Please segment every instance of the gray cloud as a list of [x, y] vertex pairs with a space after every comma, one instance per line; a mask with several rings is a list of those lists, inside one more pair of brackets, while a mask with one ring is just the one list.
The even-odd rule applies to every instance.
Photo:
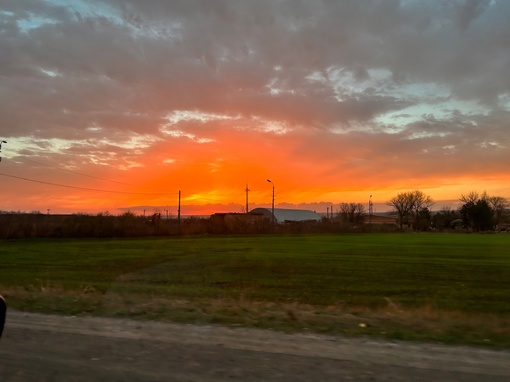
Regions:
[[475, 171], [500, 171], [509, 159], [508, 116], [510, 109], [510, 26], [510, 2], [482, 0], [436, 2], [385, 0], [315, 1], [267, 0], [254, 1], [200, 0], [160, 1], [117, 0], [69, 1], [0, 1], [0, 123], [2, 135], [12, 139], [69, 140], [68, 152], [109, 156], [108, 151], [117, 153], [106, 162], [136, 161], [136, 154], [124, 145], [132, 137], [149, 137], [140, 152], [156, 151], [158, 142], [166, 142], [172, 148], [176, 138], [162, 132], [168, 114], [180, 109], [229, 116], [230, 123], [179, 122], [178, 129], [217, 141], [239, 126], [248, 126], [256, 118], [289, 126], [286, 137], [307, 160], [331, 160], [339, 152], [348, 153], [347, 159], [330, 162], [332, 172], [350, 165], [349, 176], [363, 179], [378, 166], [393, 169], [401, 176], [413, 176], [415, 170], [430, 174]]

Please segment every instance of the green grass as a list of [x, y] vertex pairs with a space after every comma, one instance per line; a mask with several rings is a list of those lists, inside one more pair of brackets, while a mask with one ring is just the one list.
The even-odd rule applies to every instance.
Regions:
[[510, 347], [510, 235], [402, 234], [348, 234], [342, 235], [186, 237], [182, 238], [146, 239], [21, 240], [0, 242], [0, 292], [7, 295], [10, 306], [25, 310], [74, 314], [84, 313], [190, 322], [214, 322], [276, 328], [284, 330], [308, 330], [336, 333], [376, 335], [393, 338], [433, 340]]

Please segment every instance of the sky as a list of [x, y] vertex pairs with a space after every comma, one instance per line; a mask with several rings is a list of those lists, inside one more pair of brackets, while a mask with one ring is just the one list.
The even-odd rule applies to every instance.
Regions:
[[434, 208], [458, 205], [459, 196], [474, 191], [510, 198], [510, 1], [502, 0], [171, 0], [0, 0], [0, 130], [1, 150], [0, 175], [1, 187], [0, 210], [52, 213], [157, 212], [176, 214], [180, 190], [182, 214], [244, 211], [248, 186], [249, 208], [271, 205], [274, 185], [276, 207], [313, 209], [320, 213], [345, 201], [367, 204], [371, 195], [377, 213], [391, 209], [385, 203], [399, 192], [420, 189], [435, 200]]

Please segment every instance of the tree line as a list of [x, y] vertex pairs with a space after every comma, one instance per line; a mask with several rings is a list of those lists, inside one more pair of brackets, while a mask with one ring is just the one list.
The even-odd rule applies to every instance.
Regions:
[[294, 222], [275, 226], [270, 219], [251, 222], [239, 217], [233, 220], [228, 224], [224, 221], [211, 218], [169, 219], [161, 219], [160, 214], [156, 213], [150, 218], [136, 215], [130, 212], [115, 216], [108, 213], [100, 213], [95, 216], [83, 214], [65, 215], [48, 215], [37, 212], [29, 213], [0, 213], [0, 239], [40, 237], [123, 237], [170, 236], [208, 234], [312, 233], [368, 232], [378, 231], [382, 232], [395, 231], [399, 229], [411, 229], [423, 231], [432, 229], [445, 230], [460, 228], [473, 231], [487, 231], [506, 225], [506, 229], [510, 229], [510, 203], [506, 198], [473, 191], [462, 195], [459, 199], [462, 204], [457, 210], [446, 206], [435, 212], [430, 211], [435, 201], [420, 190], [401, 192], [386, 202], [397, 216], [398, 225], [384, 224], [366, 224], [371, 221], [362, 203], [341, 203], [336, 214], [317, 222]]
[[387, 203], [398, 216], [398, 223], [400, 228], [410, 227], [416, 230], [426, 230], [432, 228], [444, 230], [454, 228], [458, 226], [475, 231], [484, 231], [497, 229], [497, 227], [508, 219], [510, 203], [506, 198], [499, 196], [490, 196], [486, 192], [480, 193], [476, 191], [472, 191], [466, 194], [462, 194], [459, 200], [462, 204], [456, 211], [448, 207], [444, 207], [438, 212], [432, 215], [430, 208], [434, 205], [433, 199], [428, 195], [419, 190], [414, 190], [400, 193], [390, 199]]

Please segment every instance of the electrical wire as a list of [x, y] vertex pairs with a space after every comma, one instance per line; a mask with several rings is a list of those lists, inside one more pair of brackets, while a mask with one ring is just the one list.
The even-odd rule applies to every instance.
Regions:
[[83, 187], [74, 186], [43, 181], [22, 177], [7, 174], [3, 173], [0, 173], [0, 176], [2, 176], [31, 182], [48, 185], [69, 188], [82, 190], [89, 191], [100, 192], [122, 194], [138, 195], [155, 196], [162, 196], [177, 195], [177, 192], [169, 193], [145, 193], [135, 192], [117, 191], [96, 189]]
[[123, 185], [134, 186], [134, 185], [116, 181], [111, 180], [91, 175], [72, 170], [62, 168], [45, 163], [37, 161], [34, 160], [26, 157], [23, 158], [23, 159], [31, 162], [49, 167], [55, 169], [72, 173], [91, 178], [100, 180], [119, 184]]

